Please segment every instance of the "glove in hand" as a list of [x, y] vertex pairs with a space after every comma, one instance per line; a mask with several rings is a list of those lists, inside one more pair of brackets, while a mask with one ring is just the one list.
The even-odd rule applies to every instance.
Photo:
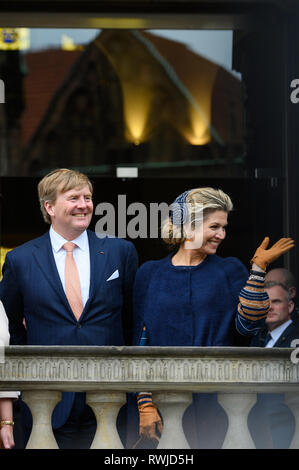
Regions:
[[162, 430], [162, 422], [159, 414], [156, 407], [153, 403], [145, 403], [138, 406], [139, 412], [139, 434], [147, 437], [151, 439], [154, 438], [158, 440], [161, 437], [156, 433], [157, 429], [161, 436]]
[[275, 243], [271, 248], [267, 249], [269, 242], [269, 237], [265, 237], [263, 241], [256, 251], [250, 263], [254, 263], [258, 266], [265, 271], [269, 265], [271, 263], [287, 252], [295, 246], [294, 241], [290, 238], [282, 238]]

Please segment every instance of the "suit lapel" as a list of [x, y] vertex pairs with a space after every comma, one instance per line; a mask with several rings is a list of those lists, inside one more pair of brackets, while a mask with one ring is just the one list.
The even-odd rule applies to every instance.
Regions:
[[[36, 262], [44, 276], [60, 298], [67, 310], [74, 316], [67, 300], [58, 272], [55, 261], [50, 240], [49, 233], [47, 233], [37, 240], [35, 244], [36, 249], [32, 252]], [[90, 283], [89, 296], [84, 309], [82, 315], [87, 311], [95, 295], [102, 284], [106, 265], [108, 260], [108, 247], [104, 239], [100, 239], [93, 232], [87, 231], [89, 244], [90, 262]]]
[[89, 298], [85, 305], [84, 312], [89, 308], [89, 306], [101, 285], [103, 281], [105, 269], [108, 259], [109, 254], [108, 251], [108, 247], [105, 242], [105, 238], [101, 239], [96, 236], [95, 233], [88, 230], [87, 232], [88, 236], [90, 257], [90, 281]]
[[293, 323], [291, 323], [282, 333], [273, 346], [274, 347], [285, 347], [286, 341], [290, 340], [289, 339], [289, 336], [293, 328]]
[[42, 272], [44, 276], [52, 287], [56, 292], [61, 299], [65, 307], [73, 314], [70, 307], [68, 302], [59, 276], [54, 257], [50, 240], [49, 233], [46, 234], [37, 240], [36, 239], [35, 248], [37, 248], [33, 251], [33, 255], [37, 264]]

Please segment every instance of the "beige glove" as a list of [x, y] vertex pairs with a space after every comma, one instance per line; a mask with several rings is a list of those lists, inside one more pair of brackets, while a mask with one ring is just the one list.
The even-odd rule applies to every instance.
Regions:
[[277, 259], [283, 254], [287, 252], [295, 246], [294, 241], [290, 238], [282, 238], [275, 243], [271, 248], [267, 249], [269, 242], [269, 237], [265, 237], [263, 241], [256, 251], [250, 263], [254, 263], [258, 266], [265, 271], [269, 265], [271, 263]]
[[138, 405], [139, 413], [139, 434], [147, 437], [151, 439], [154, 438], [158, 440], [161, 438], [156, 431], [157, 429], [161, 436], [162, 430], [162, 422], [159, 414], [156, 407], [153, 403], [146, 403]]

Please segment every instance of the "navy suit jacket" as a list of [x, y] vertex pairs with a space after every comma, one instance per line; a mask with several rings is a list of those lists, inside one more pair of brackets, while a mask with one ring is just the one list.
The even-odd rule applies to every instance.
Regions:
[[[132, 289], [138, 262], [137, 253], [133, 244], [125, 240], [116, 238], [98, 238], [95, 233], [88, 230], [90, 257], [90, 286], [89, 297], [79, 321], [77, 321], [68, 303], [55, 263], [49, 233], [26, 243], [7, 253], [3, 269], [3, 278], [0, 284], [0, 296], [8, 316], [11, 339], [10, 344], [45, 345], [122, 345], [131, 343], [132, 315]], [[75, 393], [63, 393], [63, 398], [53, 413], [52, 422], [54, 429], [59, 427], [68, 419], [74, 400]], [[109, 277], [118, 270], [119, 276], [108, 281]], [[26, 329], [22, 323], [25, 316]]]
[[[282, 348], [287, 347], [287, 348], [291, 347], [291, 343], [293, 339], [299, 338], [299, 319], [293, 319], [293, 321], [283, 332], [277, 340], [273, 346], [274, 347], [278, 347]], [[265, 327], [259, 331], [252, 339], [250, 346], [255, 347], [264, 347], [265, 338], [268, 331]]]
[[[294, 417], [292, 413], [285, 403], [285, 397], [283, 393], [271, 393], [263, 394], [257, 393], [257, 401], [255, 405], [251, 410], [248, 417], [248, 426], [256, 446], [258, 449], [277, 448], [288, 448], [292, 439], [294, 432]], [[282, 333], [273, 346], [276, 348], [289, 348], [293, 339], [299, 338], [299, 320], [294, 315], [293, 321]], [[253, 337], [250, 346], [255, 347], [263, 347], [268, 329], [263, 328]]]

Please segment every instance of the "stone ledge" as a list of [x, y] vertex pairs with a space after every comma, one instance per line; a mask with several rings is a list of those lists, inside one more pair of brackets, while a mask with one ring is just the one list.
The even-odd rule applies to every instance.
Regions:
[[40, 389], [72, 391], [103, 390], [133, 391], [144, 390], [169, 390], [207, 392], [217, 391], [234, 392], [247, 391], [272, 392], [293, 391], [299, 388], [299, 364], [293, 364], [290, 359], [292, 348], [276, 348], [272, 349], [256, 348], [209, 347], [205, 348], [195, 347], [144, 347], [68, 346], [10, 346], [5, 349], [5, 363], [0, 364], [0, 390], [36, 390]]
[[274, 358], [289, 359], [294, 348], [269, 348], [247, 347], [187, 347], [177, 346], [173, 347], [143, 346], [70, 346], [53, 346], [28, 345], [24, 346], [9, 346], [5, 347], [5, 353], [7, 357], [20, 356], [24, 357], [37, 355], [42, 356], [72, 356], [76, 355], [85, 356], [96, 355], [97, 357], [116, 356], [123, 354], [127, 356], [142, 357], [144, 356], [153, 357], [159, 356], [164, 357], [190, 357], [194, 356], [200, 358], [210, 357], [265, 358]]

